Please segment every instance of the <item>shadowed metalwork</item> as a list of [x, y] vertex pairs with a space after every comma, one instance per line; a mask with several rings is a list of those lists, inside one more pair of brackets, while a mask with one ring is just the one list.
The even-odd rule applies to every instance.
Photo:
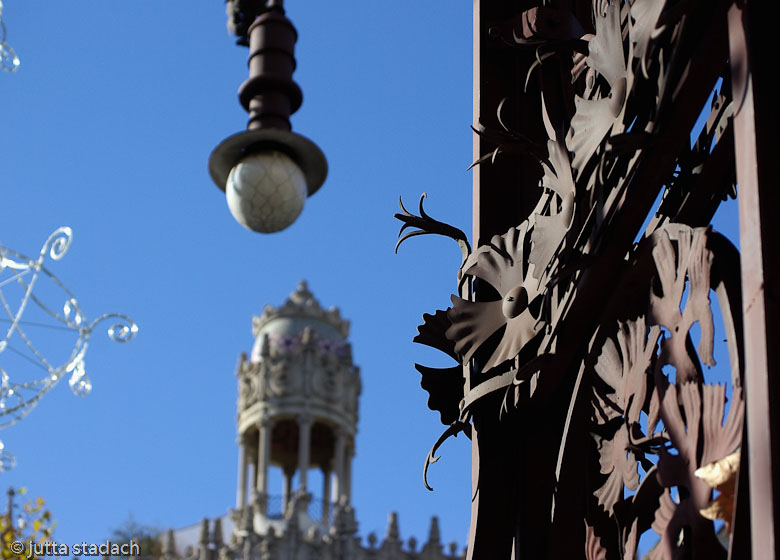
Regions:
[[[425, 315], [414, 341], [448, 353], [459, 365], [438, 369], [416, 364], [430, 407], [447, 427], [425, 460], [425, 474], [443, 440], [464, 431], [474, 445], [474, 482], [468, 558], [635, 558], [640, 537], [649, 532], [657, 536], [649, 558], [743, 558], [771, 546], [775, 518], [752, 528], [750, 512], [771, 511], [777, 479], [773, 463], [755, 463], [766, 491], [751, 485], [746, 466], [768, 454], [752, 455], [743, 435], [774, 429], [775, 413], [770, 411], [754, 432], [746, 429], [752, 409], [745, 404], [767, 398], [761, 384], [774, 352], [765, 342], [776, 307], [772, 259], [744, 260], [733, 245], [708, 225], [721, 201], [737, 195], [736, 184], [767, 198], [751, 171], [762, 161], [755, 139], [753, 65], [749, 6], [725, 0], [709, 3], [669, 0], [528, 2], [516, 5], [480, 0], [475, 3], [475, 63], [479, 78], [475, 95], [475, 215], [473, 251], [460, 230], [424, 214], [395, 214], [405, 225], [420, 228], [400, 238], [434, 232], [457, 240], [463, 252], [450, 308]], [[710, 382], [716, 343], [725, 334], [730, 374], [726, 385]], [[753, 303], [743, 304], [743, 283], [756, 275], [771, 278], [751, 293], [766, 318], [748, 321]], [[742, 212], [742, 235], [777, 240], [773, 223], [748, 224]], [[769, 358], [750, 378], [751, 350]], [[753, 143], [753, 152], [734, 141], [737, 131]], [[725, 521], [725, 537], [719, 540], [713, 520]], [[753, 273], [739, 272], [747, 261]], [[704, 127], [692, 134], [699, 117]]]

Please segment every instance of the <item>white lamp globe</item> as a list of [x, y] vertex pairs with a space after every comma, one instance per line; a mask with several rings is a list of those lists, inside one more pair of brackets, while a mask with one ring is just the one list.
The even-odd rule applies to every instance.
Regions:
[[250, 153], [233, 167], [229, 174], [225, 189], [228, 206], [235, 219], [246, 228], [256, 232], [269, 233], [283, 230], [294, 222], [302, 211], [308, 191], [305, 178], [299, 166], [288, 156], [280, 151], [271, 151]]

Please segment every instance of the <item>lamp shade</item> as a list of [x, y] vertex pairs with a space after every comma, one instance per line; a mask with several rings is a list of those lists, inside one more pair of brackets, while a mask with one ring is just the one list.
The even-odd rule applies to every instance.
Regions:
[[283, 230], [294, 222], [302, 211], [308, 192], [306, 179], [299, 166], [288, 155], [276, 150], [252, 152], [243, 158], [232, 168], [228, 176], [225, 187], [228, 206], [235, 219], [246, 228], [256, 232], [269, 233]]

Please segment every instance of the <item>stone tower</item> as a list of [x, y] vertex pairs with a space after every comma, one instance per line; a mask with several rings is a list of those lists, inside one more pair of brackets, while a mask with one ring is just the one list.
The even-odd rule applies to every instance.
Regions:
[[[351, 469], [358, 415], [358, 398], [361, 388], [358, 368], [353, 365], [350, 346], [347, 340], [350, 324], [341, 318], [338, 308], [323, 309], [309, 290], [305, 282], [301, 283], [281, 307], [266, 306], [262, 314], [253, 318], [252, 329], [255, 341], [250, 358], [242, 354], [237, 371], [239, 388], [238, 411], [239, 470], [236, 511], [242, 518], [250, 507], [256, 532], [264, 532], [275, 517], [286, 519], [296, 511], [298, 525], [305, 530], [318, 524], [323, 531], [330, 525], [333, 505], [349, 509]], [[269, 487], [269, 470], [272, 466], [282, 470], [283, 487], [277, 492]], [[320, 469], [323, 482], [321, 491], [309, 487], [309, 469]], [[281, 494], [280, 508], [269, 507], [275, 494]], [[318, 511], [312, 513], [312, 495], [320, 495], [316, 503]], [[277, 530], [282, 530], [285, 523], [275, 523]]]
[[[351, 464], [354, 456], [361, 382], [358, 369], [353, 363], [348, 341], [349, 325], [336, 308], [323, 309], [303, 281], [281, 307], [266, 306], [261, 315], [252, 318], [252, 332], [255, 340], [250, 356], [242, 355], [238, 365], [238, 474], [236, 506], [228, 515], [170, 532], [162, 537], [163, 560], [461, 560], [454, 542], [444, 552], [437, 518], [432, 518], [426, 542], [420, 547], [413, 536], [406, 543], [401, 539], [397, 514], [390, 513], [385, 538], [380, 541], [372, 532], [363, 544], [350, 500]], [[318, 470], [321, 487], [313, 488], [312, 473]]]

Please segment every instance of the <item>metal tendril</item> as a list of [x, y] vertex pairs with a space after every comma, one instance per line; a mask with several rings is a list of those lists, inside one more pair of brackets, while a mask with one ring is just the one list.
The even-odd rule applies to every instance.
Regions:
[[7, 72], [13, 72], [17, 70], [20, 64], [20, 60], [13, 49], [6, 41], [6, 28], [2, 17], [3, 9], [3, 2], [0, 0], [0, 68]]

